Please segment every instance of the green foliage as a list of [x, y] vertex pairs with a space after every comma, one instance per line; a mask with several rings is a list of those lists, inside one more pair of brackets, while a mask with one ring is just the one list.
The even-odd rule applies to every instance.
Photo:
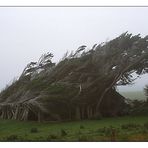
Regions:
[[42, 77], [40, 78], [41, 77], [34, 79], [27, 84], [26, 89], [29, 90], [27, 89], [31, 90], [40, 91], [44, 89], [48, 86], [46, 82], [42, 80], [44, 80]]
[[80, 129], [84, 129], [86, 128], [82, 125], [80, 125]]
[[33, 133], [38, 133], [39, 132], [37, 128], [31, 128], [30, 132]]
[[104, 128], [100, 128], [96, 131], [100, 133], [105, 133], [106, 131], [106, 127], [102, 127]]
[[53, 94], [61, 93], [65, 93], [65, 87], [61, 85], [51, 85], [47, 87], [46, 90], [46, 91], [52, 95]]
[[77, 130], [79, 131], [75, 133], [78, 135], [81, 135], [82, 134], [81, 130]]
[[146, 122], [145, 124], [144, 122], [144, 126], [147, 130], [148, 128], [148, 122]]
[[60, 138], [58, 136], [54, 134], [49, 134], [51, 135], [48, 135], [46, 140], [48, 141], [52, 141], [50, 142], [55, 141], [56, 141]]
[[133, 108], [130, 112], [130, 115], [135, 116], [140, 115], [138, 116], [143, 115], [148, 115], [148, 106], [141, 106], [139, 107], [135, 108], [137, 107]]
[[1, 92], [0, 93], [1, 100], [3, 100], [4, 98], [4, 100], [9, 97], [16, 94], [15, 93], [20, 87], [22, 89], [23, 88], [22, 83], [21, 81], [15, 81], [10, 85], [6, 86], [6, 88]]
[[6, 137], [6, 141], [9, 141], [13, 142], [18, 140], [18, 136], [14, 134]]
[[80, 137], [79, 135], [78, 141], [81, 142], [86, 142], [91, 140], [85, 135], [81, 135]]
[[131, 130], [134, 129], [138, 129], [142, 126], [141, 125], [134, 123], [128, 123], [130, 124], [125, 124], [121, 125], [121, 129]]
[[148, 129], [145, 127], [144, 126], [141, 130], [141, 131], [143, 134], [147, 134], [148, 133]]
[[66, 131], [63, 129], [61, 129], [61, 136], [63, 137], [68, 135]]

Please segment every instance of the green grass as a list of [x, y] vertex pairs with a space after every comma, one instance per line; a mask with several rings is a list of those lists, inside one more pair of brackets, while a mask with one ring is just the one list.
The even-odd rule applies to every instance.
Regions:
[[[112, 137], [114, 142], [115, 141], [137, 141], [140, 139], [142, 141], [148, 141], [148, 127], [146, 126], [148, 122], [148, 118], [146, 116], [140, 117], [132, 117], [126, 116], [128, 117], [108, 118], [104, 118], [101, 120], [88, 120], [84, 121], [66, 122], [58, 122], [60, 123], [48, 122], [41, 123], [35, 122], [28, 122], [9, 120], [0, 120], [0, 141], [112, 141]], [[115, 129], [115, 137], [114, 135], [114, 131]], [[138, 135], [138, 139], [136, 139]]]

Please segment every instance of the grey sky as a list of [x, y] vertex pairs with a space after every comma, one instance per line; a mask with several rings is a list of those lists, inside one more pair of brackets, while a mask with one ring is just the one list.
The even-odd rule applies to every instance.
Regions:
[[[79, 8], [73, 7], [46, 7], [40, 8], [35, 7], [31, 8], [23, 7], [0, 7], [0, 71], [0, 90], [7, 84], [15, 77], [20, 75], [26, 64], [32, 61], [37, 61], [40, 56], [45, 52], [49, 51], [53, 52], [55, 56], [53, 61], [58, 61], [67, 50], [75, 50], [81, 45], [86, 45], [90, 47], [96, 43], [99, 43], [116, 37], [122, 33], [126, 31], [135, 34], [141, 33], [142, 36], [148, 35], [148, 23], [147, 18], [148, 12], [148, 8], [144, 8], [134, 7], [130, 8], [116, 7], [105, 7], [107, 8], [101, 7], [77, 7]], [[139, 79], [135, 86], [131, 87], [136, 89], [142, 89], [145, 84], [148, 83], [148, 77], [144, 76], [143, 79]]]

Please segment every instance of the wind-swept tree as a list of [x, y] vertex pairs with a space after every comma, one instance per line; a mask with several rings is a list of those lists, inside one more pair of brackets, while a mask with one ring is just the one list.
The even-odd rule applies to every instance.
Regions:
[[39, 59], [38, 62], [31, 62], [28, 64], [27, 65], [23, 71], [22, 76], [21, 74], [21, 78], [28, 75], [32, 76], [37, 74], [44, 70], [49, 69], [54, 66], [56, 66], [54, 65], [56, 64], [51, 61], [53, 57], [53, 54], [48, 52], [48, 53], [43, 54]]
[[108, 84], [104, 87], [105, 89], [103, 90], [101, 95], [98, 100], [97, 107], [98, 109], [99, 107], [101, 102], [104, 97], [104, 96], [110, 89], [115, 87], [118, 84], [122, 85], [126, 85], [131, 83], [135, 80], [133, 77], [133, 73], [140, 75], [148, 72], [148, 36], [141, 38], [139, 34], [134, 36], [133, 35], [126, 32], [115, 39], [109, 42], [102, 46], [98, 46], [98, 48], [96, 48], [96, 52], [99, 51], [97, 56], [101, 58], [96, 58], [96, 61], [103, 61], [97, 66], [101, 67], [99, 68], [100, 74], [102, 71], [102, 77], [103, 75], [106, 77], [106, 81], [108, 78]]
[[[148, 73], [148, 36], [142, 37], [139, 35], [132, 35], [127, 32], [122, 34], [118, 37], [110, 41], [99, 44], [95, 44], [90, 50], [84, 45], [80, 46], [75, 52], [67, 53], [65, 54], [63, 59], [56, 65], [51, 61], [53, 55], [49, 53], [42, 56], [38, 62], [32, 62], [25, 68], [21, 77], [24, 78], [28, 75], [33, 78], [24, 83], [19, 80], [17, 82], [17, 88], [12, 87], [11, 90], [12, 91], [11, 95], [6, 95], [7, 89], [4, 94], [0, 96], [0, 100], [4, 101], [2, 107], [0, 110], [2, 117], [8, 117], [8, 111], [15, 114], [8, 118], [16, 118], [27, 119], [34, 114], [40, 119], [40, 113], [43, 112], [44, 116], [52, 120], [65, 119], [82, 119], [91, 118], [94, 116], [101, 114], [104, 116], [113, 116], [121, 113], [125, 104], [124, 99], [116, 90], [116, 86], [121, 85], [127, 85], [132, 84], [135, 79], [134, 74], [140, 75]], [[11, 107], [8, 102], [14, 102]], [[14, 106], [17, 106], [15, 110]], [[29, 115], [31, 111], [32, 115]]]

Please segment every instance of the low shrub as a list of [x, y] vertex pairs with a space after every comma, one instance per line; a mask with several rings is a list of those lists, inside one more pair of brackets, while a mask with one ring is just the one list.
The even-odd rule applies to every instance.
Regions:
[[102, 135], [109, 138], [111, 142], [112, 141], [116, 141], [117, 135], [120, 131], [119, 128], [115, 128], [111, 126], [109, 127], [104, 127], [97, 130], [98, 133], [99, 131], [100, 135]]
[[139, 124], [131, 123], [127, 124], [125, 124], [121, 125], [121, 129], [126, 129], [128, 130], [131, 129], [129, 130], [133, 129], [137, 129], [141, 127]]
[[106, 136], [110, 136], [112, 132], [112, 128], [110, 127], [111, 128], [106, 128], [105, 133]]
[[61, 129], [61, 135], [62, 137], [67, 135], [67, 132], [63, 129]]
[[84, 129], [85, 127], [82, 125], [80, 125], [80, 129]]
[[79, 142], [83, 142], [90, 141], [90, 140], [87, 136], [83, 135], [81, 136], [79, 136], [78, 140]]
[[148, 129], [144, 128], [142, 128], [141, 131], [142, 134], [147, 134], [148, 133]]
[[52, 134], [51, 133], [48, 137], [47, 135], [47, 141], [53, 142], [51, 141], [56, 141], [60, 138], [56, 135]]
[[6, 136], [6, 141], [13, 141], [11, 142], [18, 140], [18, 136], [16, 135], [11, 135], [7, 137]]
[[36, 128], [31, 128], [30, 132], [33, 133], [38, 133], [38, 129]]
[[104, 128], [100, 128], [96, 131], [100, 133], [105, 133], [106, 129], [106, 127], [102, 127]]
[[144, 128], [148, 129], [148, 122], [147, 122], [145, 123], [144, 124]]
[[78, 132], [78, 135], [81, 135], [82, 133], [80, 129]]

